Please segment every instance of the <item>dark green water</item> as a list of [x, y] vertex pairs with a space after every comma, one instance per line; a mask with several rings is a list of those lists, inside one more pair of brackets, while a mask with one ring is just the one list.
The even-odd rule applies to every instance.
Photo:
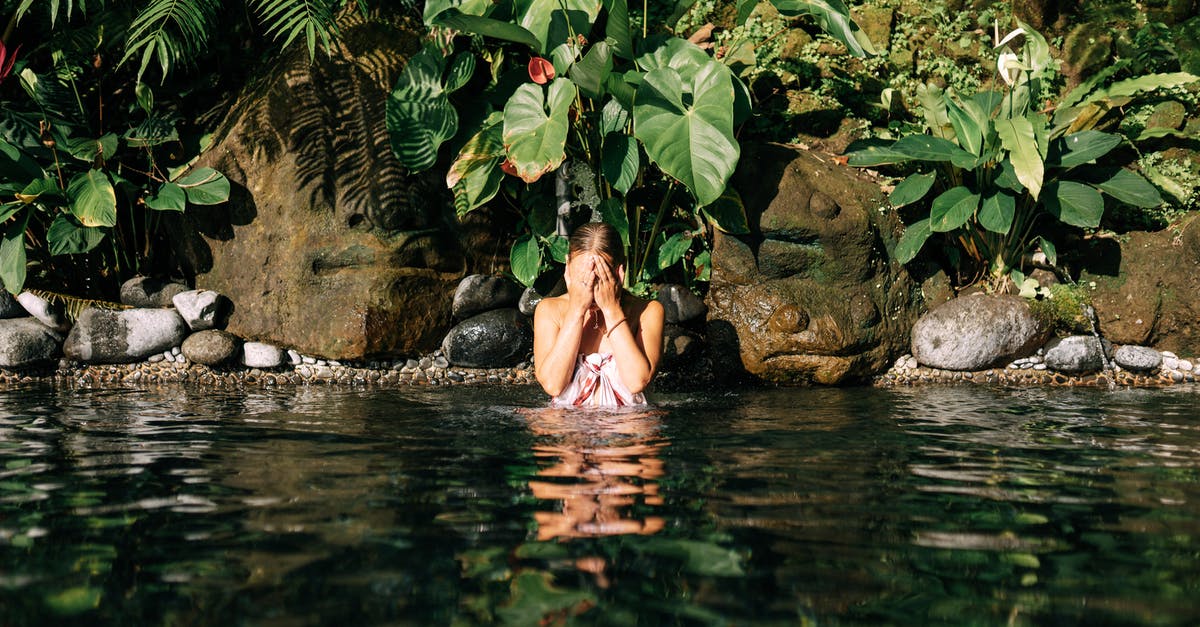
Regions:
[[175, 388], [99, 391], [31, 387], [0, 391], [0, 625], [87, 624], [157, 625], [584, 624], [1199, 624], [1200, 603], [1200, 388], [1141, 391], [1002, 390], [973, 388], [768, 390], [729, 394], [660, 396], [657, 413], [582, 416], [537, 410], [545, 400], [532, 389], [485, 388], [235, 391]]

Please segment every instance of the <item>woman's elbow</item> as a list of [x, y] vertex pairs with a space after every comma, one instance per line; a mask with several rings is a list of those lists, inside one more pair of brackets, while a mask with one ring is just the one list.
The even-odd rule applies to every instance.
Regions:
[[544, 391], [547, 394], [552, 397], [556, 397], [560, 395], [565, 388], [565, 384], [558, 382], [549, 382], [538, 375], [537, 380]]

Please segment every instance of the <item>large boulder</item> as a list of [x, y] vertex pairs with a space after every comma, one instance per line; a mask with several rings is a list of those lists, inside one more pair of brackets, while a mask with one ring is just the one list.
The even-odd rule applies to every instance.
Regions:
[[1115, 344], [1143, 345], [1187, 355], [1200, 354], [1200, 218], [1193, 216], [1175, 227], [1157, 232], [1131, 232], [1121, 239], [1098, 238], [1090, 241], [1087, 258], [1082, 261], [1081, 284], [1096, 284], [1090, 295], [1099, 321], [1101, 335]]
[[492, 310], [467, 319], [451, 329], [444, 339], [442, 349], [449, 363], [456, 366], [482, 368], [506, 367], [515, 365], [526, 358], [532, 349], [533, 333], [528, 318], [514, 308]]
[[908, 333], [921, 307], [919, 292], [905, 269], [888, 257], [900, 227], [892, 216], [877, 210], [886, 204], [877, 183], [817, 155], [781, 145], [747, 146], [733, 182], [742, 195], [752, 234], [736, 237], [716, 231], [712, 251], [712, 280], [708, 298], [708, 334], [715, 364], [739, 364], [749, 375], [774, 382], [835, 384], [863, 380], [886, 370], [895, 358], [907, 351]]
[[199, 287], [227, 295], [236, 306], [226, 329], [248, 340], [293, 347], [303, 353], [337, 359], [358, 359], [369, 355], [410, 354], [434, 349], [451, 324], [451, 296], [458, 281], [476, 267], [502, 267], [508, 243], [494, 241], [508, 226], [494, 223], [485, 229], [474, 212], [459, 225], [444, 183], [437, 172], [411, 173], [394, 157], [385, 125], [387, 95], [408, 58], [421, 47], [422, 32], [409, 26], [348, 11], [341, 20], [338, 50], [313, 60], [298, 46], [225, 109], [229, 112], [216, 131], [214, 144], [196, 164], [221, 170], [231, 181], [231, 200], [223, 205], [192, 207], [175, 227]]
[[24, 318], [0, 319], [0, 367], [10, 368], [28, 366], [52, 360], [59, 356], [62, 339], [56, 332], [31, 316]]
[[175, 295], [172, 299], [173, 304], [190, 328], [194, 331], [200, 331], [208, 329], [222, 329], [227, 324], [227, 320], [233, 308], [232, 302], [226, 297], [216, 292], [209, 290], [189, 290]]
[[913, 328], [911, 352], [920, 364], [934, 368], [962, 371], [976, 371], [999, 365], [1031, 354], [1044, 343], [1048, 335], [1047, 331], [1032, 313], [1025, 299], [1011, 295], [988, 295], [980, 293], [953, 299], [935, 308], [920, 318]]
[[87, 363], [132, 363], [180, 344], [188, 333], [187, 325], [181, 316], [173, 309], [136, 309], [117, 311], [89, 308], [80, 315], [65, 342], [62, 352], [70, 359]]
[[462, 320], [490, 310], [517, 306], [522, 296], [523, 289], [505, 277], [477, 274], [465, 277], [456, 288], [452, 302], [452, 314], [457, 319]]

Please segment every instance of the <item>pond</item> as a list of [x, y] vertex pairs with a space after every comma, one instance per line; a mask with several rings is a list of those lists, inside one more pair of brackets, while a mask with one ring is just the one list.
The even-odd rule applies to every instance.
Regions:
[[972, 387], [899, 389], [778, 389], [658, 395], [654, 411], [581, 415], [545, 410], [543, 396], [526, 387], [456, 387], [396, 389], [297, 388], [235, 391], [185, 387], [95, 390], [34, 386], [0, 390], [0, 624], [253, 624], [257, 625], [630, 624], [1197, 624], [1200, 605], [1200, 389], [1132, 390], [1007, 389]]

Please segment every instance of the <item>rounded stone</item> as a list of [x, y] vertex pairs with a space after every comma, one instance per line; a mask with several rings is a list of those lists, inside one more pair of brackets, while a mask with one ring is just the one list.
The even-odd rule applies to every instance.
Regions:
[[506, 278], [476, 274], [468, 276], [459, 283], [453, 296], [452, 315], [457, 319], [462, 320], [487, 311], [516, 306], [520, 300], [523, 292], [522, 288]]
[[237, 354], [240, 342], [236, 336], [222, 330], [211, 329], [195, 332], [185, 339], [182, 345], [182, 355], [190, 361], [208, 366], [216, 366], [232, 360]]
[[226, 297], [212, 290], [190, 290], [173, 295], [172, 302], [177, 310], [191, 329], [195, 331], [210, 329], [223, 329], [226, 325], [232, 309], [232, 302]]
[[676, 284], [669, 284], [663, 286], [658, 292], [656, 299], [663, 305], [665, 321], [669, 323], [678, 323], [685, 322], [699, 318], [705, 315], [707, 308], [702, 299], [694, 294], [684, 286]]
[[35, 318], [26, 317], [10, 319], [0, 319], [0, 367], [20, 367], [55, 360], [61, 353], [61, 336]]
[[1044, 340], [1045, 330], [1032, 314], [1025, 299], [1015, 296], [1000, 296], [977, 294], [951, 300], [932, 310], [918, 320], [912, 331], [912, 354], [921, 365], [948, 370], [981, 370], [1032, 354]]
[[1100, 371], [1105, 367], [1104, 352], [1104, 346], [1100, 339], [1094, 336], [1085, 336], [1081, 335], [1054, 339], [1045, 346], [1045, 353], [1044, 362], [1047, 368], [1060, 372], [1069, 373], [1083, 373]]
[[44, 324], [58, 332], [65, 333], [70, 330], [71, 325], [64, 315], [60, 304], [52, 303], [46, 299], [30, 292], [22, 292], [15, 299], [30, 316], [36, 318]]
[[65, 355], [69, 358], [87, 363], [132, 363], [180, 344], [187, 333], [187, 325], [174, 309], [137, 309], [116, 311], [88, 308], [80, 315], [65, 342], [63, 349]]
[[274, 368], [280, 366], [286, 357], [283, 350], [273, 345], [259, 342], [246, 342], [242, 347], [242, 365], [253, 368]]
[[120, 289], [120, 299], [123, 304], [143, 308], [169, 307], [173, 305], [173, 296], [190, 290], [187, 285], [162, 279], [147, 277], [135, 277], [123, 283]]
[[1117, 348], [1114, 354], [1114, 362], [1119, 366], [1129, 370], [1145, 372], [1155, 370], [1161, 367], [1163, 363], [1163, 355], [1153, 348], [1131, 345], [1124, 345]]
[[443, 341], [442, 349], [449, 363], [457, 366], [483, 368], [512, 366], [526, 358], [532, 348], [533, 333], [529, 320], [516, 309], [495, 309], [468, 319], [451, 329]]

